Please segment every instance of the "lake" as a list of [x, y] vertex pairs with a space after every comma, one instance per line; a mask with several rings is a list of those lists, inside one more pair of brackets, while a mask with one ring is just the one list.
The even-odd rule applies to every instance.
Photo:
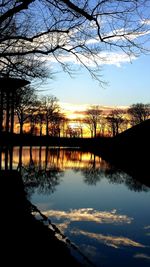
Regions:
[[[6, 168], [6, 160], [9, 168], [21, 170], [22, 176], [29, 199], [34, 204], [56, 225], [85, 256], [92, 262], [94, 266], [114, 267], [127, 266], [146, 267], [150, 266], [150, 188], [133, 179], [132, 177], [111, 165], [100, 157], [90, 153], [79, 150], [81, 149], [49, 147], [48, 148], [42, 147], [15, 147], [11, 152], [11, 157], [8, 152], [7, 159], [4, 151], [1, 156], [2, 160], [1, 169]], [[79, 261], [85, 262], [85, 260], [79, 252], [72, 249], [72, 253], [77, 257]], [[10, 163], [10, 157], [13, 161]]]

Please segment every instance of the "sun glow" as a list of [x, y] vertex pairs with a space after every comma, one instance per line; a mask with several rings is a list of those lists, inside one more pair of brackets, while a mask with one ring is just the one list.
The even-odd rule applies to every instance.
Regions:
[[77, 119], [84, 118], [85, 116], [85, 112], [88, 108], [90, 106], [87, 104], [82, 105], [78, 104], [77, 106], [77, 104], [65, 103], [60, 102], [59, 104], [64, 113], [68, 119]]
[[[93, 131], [92, 124], [87, 123], [87, 110], [92, 107], [96, 107], [98, 106], [99, 108], [102, 112], [102, 116], [97, 126], [97, 128], [96, 132], [97, 136], [110, 136], [111, 134], [108, 128], [106, 118], [110, 113], [112, 110], [117, 109], [126, 110], [128, 106], [117, 106], [119, 107], [111, 106], [106, 106], [96, 105], [91, 106], [88, 104], [75, 104], [59, 102], [60, 109], [60, 113], [64, 119], [59, 126], [58, 124], [60, 137], [93, 137]], [[32, 122], [29, 121], [31, 120], [26, 120], [23, 126], [23, 132], [28, 134], [31, 130], [32, 125], [31, 127]], [[40, 127], [41, 127], [40, 123], [36, 122], [34, 126], [34, 135], [40, 135], [41, 133]], [[14, 130], [15, 133], [20, 133], [20, 125], [18, 121], [17, 117], [15, 117], [15, 121]], [[43, 122], [42, 129], [42, 135], [46, 135], [46, 122]], [[51, 133], [48, 134], [51, 136]]]

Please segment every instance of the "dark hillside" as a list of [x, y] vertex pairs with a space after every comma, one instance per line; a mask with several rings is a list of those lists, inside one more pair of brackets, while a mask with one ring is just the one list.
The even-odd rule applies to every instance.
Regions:
[[143, 181], [150, 185], [150, 119], [149, 119], [127, 130], [115, 137], [111, 139], [111, 141], [102, 148], [102, 156], [112, 162], [119, 166], [139, 180]]

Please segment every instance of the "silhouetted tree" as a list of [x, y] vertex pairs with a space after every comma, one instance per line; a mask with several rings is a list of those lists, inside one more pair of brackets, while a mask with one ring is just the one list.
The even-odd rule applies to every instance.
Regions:
[[20, 134], [24, 133], [23, 132], [23, 126], [25, 121], [37, 110], [36, 103], [36, 96], [35, 91], [32, 87], [28, 86], [20, 88], [16, 91], [15, 111], [17, 115], [20, 126]]
[[[15, 14], [7, 18], [1, 23], [0, 21], [0, 76], [13, 77], [19, 77], [24, 78], [28, 77], [33, 78], [44, 78], [48, 76], [48, 74], [45, 63], [45, 60], [40, 59], [31, 54], [27, 55], [23, 53], [23, 43], [19, 37], [20, 37], [26, 34], [30, 31], [29, 26], [29, 22], [26, 17], [26, 22], [24, 19], [22, 14], [20, 18]], [[6, 17], [9, 16], [8, 13], [13, 11], [13, 5], [16, 6], [18, 1], [6, 1], [4, 0], [0, 7], [2, 17], [3, 11], [6, 15]], [[22, 22], [27, 24], [21, 26], [19, 20], [22, 20]], [[4, 56], [1, 54], [7, 50], [8, 54]], [[15, 53], [15, 55], [10, 55], [11, 53]], [[20, 51], [22, 50], [22, 53], [18, 52]], [[1, 17], [0, 20], [1, 22]]]
[[89, 108], [86, 112], [87, 116], [86, 117], [86, 122], [89, 126], [91, 131], [91, 137], [96, 137], [97, 131], [97, 127], [100, 122], [100, 117], [101, 119], [102, 110], [98, 107], [100, 106], [91, 106], [91, 108]]
[[61, 121], [61, 124], [62, 136], [65, 137], [67, 136], [67, 127], [69, 120], [64, 114], [63, 117]]
[[[95, 1], [91, 0], [72, 1], [68, 0], [55, 1], [45, 0], [3, 0], [0, 4], [0, 66], [1, 74], [5, 73], [5, 69], [8, 67], [14, 71], [35, 77], [40, 76], [43, 72], [38, 66], [44, 61], [47, 55], [50, 55], [50, 60], [59, 62], [65, 71], [69, 71], [67, 54], [71, 54], [72, 58], [86, 67], [95, 78], [95, 69], [90, 67], [94, 64], [97, 69], [99, 60], [104, 60], [105, 54], [100, 51], [108, 51], [114, 49], [121, 50], [131, 57], [146, 49], [146, 42], [149, 38], [149, 13], [150, 4], [149, 0], [126, 0], [124, 1], [120, 0], [114, 1], [110, 0], [106, 1], [98, 0]], [[37, 71], [32, 73], [33, 67]]]
[[114, 111], [113, 109], [107, 117], [107, 122], [109, 127], [110, 127], [112, 134], [112, 136], [117, 136], [115, 135], [119, 134], [119, 132], [120, 128], [124, 121], [124, 118], [123, 117], [125, 112], [121, 109], [114, 109]]
[[59, 113], [61, 112], [54, 112], [51, 118], [49, 130], [49, 134], [56, 137], [60, 137], [61, 125], [61, 123], [63, 119], [63, 116]]
[[45, 121], [46, 127], [46, 133], [47, 137], [49, 135], [51, 130], [51, 126], [53, 122], [56, 117], [58, 118], [58, 114], [60, 114], [60, 108], [58, 103], [58, 99], [55, 97], [51, 95], [52, 96], [46, 96], [41, 99], [42, 103], [42, 111], [44, 114]]
[[133, 126], [142, 122], [148, 119], [149, 117], [150, 119], [150, 104], [148, 104], [136, 103], [138, 104], [134, 104], [130, 106], [128, 110], [128, 115], [129, 113], [131, 125], [133, 125]]
[[34, 114], [36, 111], [37, 110], [36, 107], [33, 107], [31, 110], [31, 112], [28, 117], [28, 120], [30, 124], [30, 134], [33, 135], [35, 134], [36, 136], [37, 127], [36, 126], [37, 118], [37, 114]]
[[40, 135], [41, 137], [43, 133], [42, 130], [43, 132], [44, 118], [45, 114], [43, 112], [41, 105], [39, 105], [39, 107], [38, 111], [36, 115], [36, 123], [39, 124], [40, 131]]

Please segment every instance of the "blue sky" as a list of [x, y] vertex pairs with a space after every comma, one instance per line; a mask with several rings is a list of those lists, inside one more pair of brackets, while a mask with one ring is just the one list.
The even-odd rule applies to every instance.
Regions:
[[146, 103], [150, 102], [150, 75], [149, 71], [150, 65], [150, 55], [141, 55], [138, 59], [133, 59], [132, 63], [128, 62], [124, 62], [112, 64], [104, 64], [101, 71], [102, 79], [108, 83], [104, 88], [99, 86], [98, 82], [92, 79], [89, 73], [84, 69], [81, 70], [76, 73], [73, 79], [67, 74], [63, 72], [57, 74], [54, 80], [47, 80], [47, 81], [43, 88], [47, 90], [44, 94], [47, 93], [51, 94], [55, 96], [62, 102], [81, 105], [86, 104], [92, 105], [119, 106], [127, 106], [139, 102]]
[[[75, 29], [70, 30], [69, 34], [64, 33], [59, 36], [53, 36], [56, 40], [60, 42], [60, 48], [63, 43], [63, 48], [54, 58], [53, 54], [46, 56], [47, 63], [54, 72], [59, 71], [54, 80], [49, 79], [43, 87], [46, 91], [42, 94], [51, 94], [57, 97], [60, 102], [67, 103], [74, 105], [90, 105], [113, 106], [128, 106], [137, 103], [150, 103], [150, 77], [149, 73], [150, 55], [141, 54], [140, 58], [134, 57], [141, 52], [141, 48], [145, 49], [150, 52], [150, 4], [148, 0], [146, 4], [136, 5], [135, 1], [112, 1], [111, 5], [105, 1], [99, 7], [103, 15], [99, 17], [100, 33], [103, 38], [104, 42], [102, 42], [97, 35], [97, 24], [94, 22], [88, 22]], [[81, 62], [89, 68], [93, 68], [94, 62], [102, 68], [100, 75], [102, 75], [102, 79], [108, 83], [105, 87], [101, 87], [97, 81], [92, 79], [86, 68], [78, 69]], [[72, 67], [79, 70], [74, 74], [74, 78], [63, 72], [59, 72], [60, 68], [58, 61], [64, 64], [71, 64]], [[111, 16], [113, 11], [121, 12], [119, 16]], [[95, 53], [88, 53], [87, 51], [94, 49]], [[98, 3], [94, 1], [87, 1], [92, 4]], [[89, 48], [81, 51], [80, 47]], [[68, 53], [64, 51], [73, 51]], [[46, 44], [49, 45], [49, 40]], [[75, 50], [76, 47], [80, 49]], [[77, 58], [75, 54], [79, 56]]]

